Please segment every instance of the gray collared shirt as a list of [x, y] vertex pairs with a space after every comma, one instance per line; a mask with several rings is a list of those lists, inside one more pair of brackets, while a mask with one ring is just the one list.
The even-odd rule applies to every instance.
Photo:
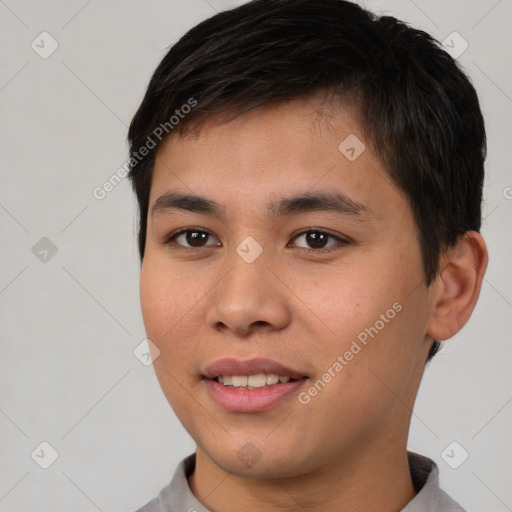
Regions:
[[[401, 512], [467, 512], [463, 508], [447, 495], [439, 486], [439, 473], [437, 465], [428, 458], [412, 452], [408, 452], [409, 465], [414, 486], [417, 494]], [[162, 489], [158, 496], [143, 507], [136, 512], [211, 512], [195, 497], [188, 484], [187, 477], [191, 475], [195, 467], [195, 452], [182, 460], [177, 467], [170, 483]]]

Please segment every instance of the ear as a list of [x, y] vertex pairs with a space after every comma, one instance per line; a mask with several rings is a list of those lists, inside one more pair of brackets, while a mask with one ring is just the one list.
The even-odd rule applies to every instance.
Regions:
[[468, 231], [459, 240], [455, 246], [447, 250], [440, 258], [440, 270], [432, 287], [432, 308], [430, 317], [427, 327], [427, 335], [436, 340], [443, 341], [455, 335], [468, 321], [473, 311], [480, 293], [483, 277], [487, 267], [488, 259], [487, 247], [481, 235], [474, 231]]

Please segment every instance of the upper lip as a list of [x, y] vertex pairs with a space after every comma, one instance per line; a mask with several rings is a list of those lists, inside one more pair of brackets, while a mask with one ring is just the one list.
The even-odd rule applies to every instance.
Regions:
[[293, 379], [300, 379], [308, 376], [300, 372], [285, 366], [277, 361], [265, 358], [255, 358], [247, 360], [240, 360], [233, 358], [225, 358], [216, 361], [206, 367], [203, 372], [203, 376], [209, 379], [213, 379], [221, 375], [226, 375], [247, 376], [261, 373], [270, 374], [268, 373], [276, 374], [280, 376], [287, 376]]

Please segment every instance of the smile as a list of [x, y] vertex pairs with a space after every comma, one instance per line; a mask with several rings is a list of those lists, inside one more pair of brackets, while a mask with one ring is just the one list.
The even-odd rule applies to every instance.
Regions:
[[292, 379], [288, 376], [271, 373], [265, 374], [264, 372], [248, 376], [238, 375], [221, 375], [213, 379], [214, 380], [225, 386], [235, 388], [256, 389], [271, 386], [281, 383], [285, 383], [296, 379]]

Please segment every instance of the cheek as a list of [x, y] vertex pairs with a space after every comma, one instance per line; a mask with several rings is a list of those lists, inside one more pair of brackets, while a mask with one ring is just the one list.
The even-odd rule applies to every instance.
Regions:
[[148, 257], [144, 261], [141, 271], [140, 280], [140, 295], [142, 314], [147, 335], [163, 349], [166, 341], [172, 338], [174, 333], [182, 327], [181, 319], [185, 319], [197, 300], [195, 296], [186, 285], [183, 278], [177, 278], [168, 266], [159, 264], [154, 258]]
[[[294, 282], [293, 291], [296, 298], [297, 311], [305, 311], [300, 316], [315, 332], [314, 340], [316, 344], [322, 345], [327, 349], [341, 350], [367, 328], [380, 319], [380, 315], [389, 310], [400, 295], [400, 287], [397, 279], [389, 280], [384, 272], [375, 270], [383, 266], [363, 263], [358, 266], [352, 264], [336, 268], [313, 270], [309, 268], [299, 272], [296, 268], [294, 275], [289, 276], [289, 282]], [[391, 310], [389, 316], [394, 316], [395, 311]]]
[[158, 357], [154, 362], [153, 367], [162, 389], [173, 410], [178, 411], [186, 406], [186, 397], [180, 391], [180, 382], [192, 375], [194, 354], [197, 354], [198, 338], [192, 331], [195, 324], [192, 314], [197, 314], [198, 302], [197, 287], [185, 286], [189, 282], [189, 278], [175, 277], [175, 273], [170, 271], [168, 264], [159, 264], [156, 258], [146, 257], [141, 270], [140, 281], [140, 294], [142, 314], [147, 337], [157, 346], [160, 352]]
[[[321, 340], [322, 346], [316, 345], [315, 356], [318, 373], [307, 392], [309, 396], [302, 397], [311, 401], [309, 405], [312, 417], [323, 419], [328, 412], [333, 421], [315, 420], [314, 430], [322, 431], [329, 439], [338, 439], [341, 430], [349, 438], [373, 436], [395, 415], [407, 416], [413, 404], [413, 396], [407, 390], [419, 361], [417, 357], [422, 343], [422, 326], [425, 314], [414, 300], [401, 303], [402, 309], [398, 311], [388, 307], [381, 308], [376, 300], [371, 307], [367, 303], [364, 310], [346, 316], [338, 315], [334, 329], [338, 336]], [[381, 312], [388, 323], [380, 318]], [[387, 306], [387, 301], [381, 302]]]
[[157, 345], [161, 352], [157, 362], [173, 372], [182, 371], [180, 363], [194, 359], [205, 342], [204, 333], [208, 293], [218, 280], [218, 274], [212, 270], [193, 271], [184, 269], [149, 251], [142, 266], [140, 277], [140, 295], [142, 314], [147, 337]]
[[369, 396], [375, 396], [368, 388], [370, 382], [382, 387], [374, 375], [369, 374], [369, 367], [380, 373], [393, 386], [406, 377], [422, 343], [427, 319], [427, 312], [424, 287], [418, 285], [422, 278], [421, 267], [407, 265], [398, 258], [389, 258], [376, 264], [361, 260], [359, 264], [317, 273], [303, 272], [300, 280], [295, 280], [294, 292], [308, 308], [297, 303], [298, 309], [305, 311], [296, 318], [315, 345], [315, 356], [319, 370], [326, 370], [333, 365], [339, 356], [347, 355], [348, 364], [342, 373], [362, 390], [367, 389]]
[[151, 339], [161, 338], [165, 330], [165, 319], [168, 317], [164, 313], [168, 306], [168, 290], [169, 288], [167, 280], [153, 264], [148, 256], [146, 256], [143, 263], [140, 276], [140, 295], [142, 315], [147, 335]]

